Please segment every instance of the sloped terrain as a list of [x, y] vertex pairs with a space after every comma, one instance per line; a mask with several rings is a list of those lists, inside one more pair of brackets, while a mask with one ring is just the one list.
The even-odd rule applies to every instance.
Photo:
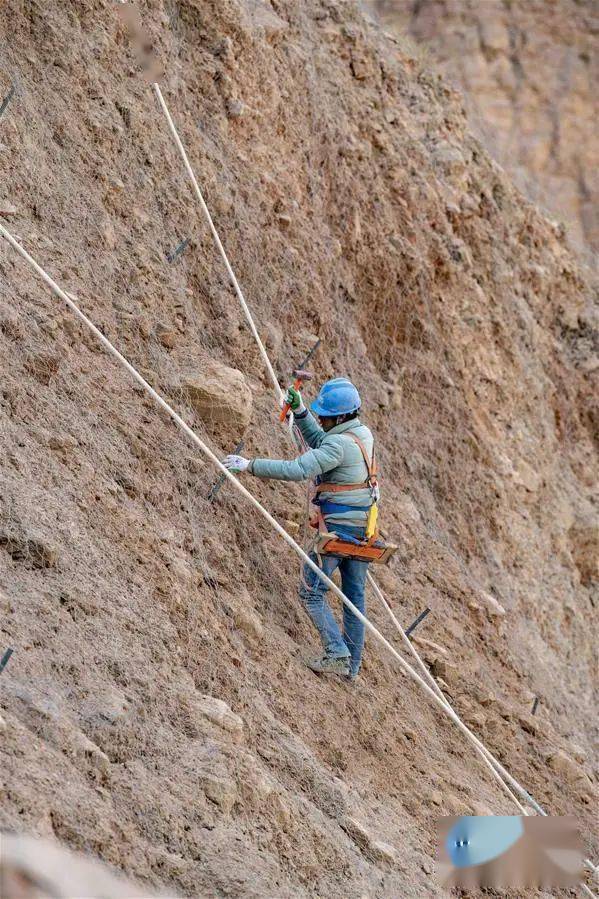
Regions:
[[594, 0], [514, 0], [487, 0], [483, 3], [453, 0], [368, 0], [368, 4], [387, 26], [413, 37], [450, 81], [463, 92], [471, 126], [528, 197], [565, 223], [571, 242], [583, 253], [587, 263], [596, 268], [599, 255], [599, 156], [596, 128], [598, 109], [595, 86], [599, 75], [599, 15]]
[[[324, 342], [313, 362], [317, 379], [345, 373], [359, 384], [383, 469], [383, 525], [402, 547], [389, 569], [376, 574], [404, 626], [426, 606], [433, 609], [419, 633], [442, 648], [424, 646], [425, 655], [467, 723], [549, 811], [579, 815], [591, 858], [597, 779], [592, 689], [596, 673], [597, 531], [596, 505], [596, 299], [558, 229], [523, 198], [468, 130], [460, 97], [400, 44], [378, 33], [354, 4], [325, 0], [183, 0], [143, 7], [144, 20], [166, 69], [161, 84], [283, 384], [318, 334]], [[459, 734], [371, 641], [356, 688], [310, 675], [301, 658], [315, 637], [297, 601], [298, 561], [227, 486], [214, 504], [205, 499], [216, 474], [2, 241], [0, 252], [0, 334], [2, 459], [0, 501], [1, 641], [16, 651], [0, 678], [3, 796], [0, 825], [88, 850], [146, 884], [188, 896], [436, 896], [430, 856], [437, 814], [514, 810]], [[291, 453], [260, 358], [194, 200], [151, 90], [140, 73], [122, 23], [108, 1], [56, 5], [8, 0], [0, 10], [2, 96], [18, 87], [0, 123], [0, 213], [8, 227], [212, 447], [224, 455], [245, 435], [248, 454], [278, 456]], [[242, 380], [222, 366], [241, 371], [253, 398], [251, 414], [212, 419], [196, 398], [205, 376], [238, 386], [230, 402], [249, 402]], [[303, 488], [244, 481], [287, 527], [300, 534], [306, 506]], [[370, 615], [391, 640], [396, 636], [372, 597]], [[172, 264], [165, 257], [187, 236], [191, 243]]]

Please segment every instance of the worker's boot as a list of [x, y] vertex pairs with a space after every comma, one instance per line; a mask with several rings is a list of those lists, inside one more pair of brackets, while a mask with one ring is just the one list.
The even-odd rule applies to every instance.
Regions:
[[333, 657], [325, 655], [307, 661], [306, 664], [313, 672], [326, 674], [330, 673], [345, 676], [349, 676], [350, 672], [350, 656], [338, 657]]

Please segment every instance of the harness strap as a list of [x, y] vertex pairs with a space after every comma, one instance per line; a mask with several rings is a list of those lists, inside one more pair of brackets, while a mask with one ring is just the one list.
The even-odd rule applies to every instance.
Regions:
[[368, 481], [372, 481], [376, 479], [377, 467], [375, 453], [375, 447], [373, 441], [372, 460], [369, 459], [368, 454], [363, 443], [354, 432], [349, 431], [344, 433], [356, 443], [360, 450], [367, 468], [368, 474]]
[[359, 489], [367, 489], [376, 484], [376, 480], [377, 468], [374, 443], [372, 453], [372, 462], [369, 458], [365, 447], [361, 440], [352, 432], [348, 431], [342, 435], [350, 438], [356, 443], [360, 450], [367, 469], [368, 476], [366, 480], [360, 483], [348, 484], [338, 484], [326, 482], [322, 482], [316, 485], [316, 496], [321, 492], [328, 492], [335, 493]]
[[368, 481], [364, 481], [356, 484], [337, 484], [326, 482], [322, 482], [316, 485], [316, 493], [323, 492], [329, 492], [334, 493], [357, 489], [367, 489], [370, 485]]
[[367, 546], [377, 539], [378, 535], [376, 528], [376, 515], [377, 509], [375, 500], [370, 506], [360, 506], [338, 503], [331, 500], [323, 500], [319, 498], [319, 493], [323, 492], [338, 493], [359, 489], [375, 490], [377, 483], [376, 474], [377, 468], [373, 442], [372, 459], [371, 461], [362, 441], [352, 432], [345, 432], [344, 436], [350, 437], [360, 449], [367, 471], [368, 476], [366, 480], [357, 484], [337, 484], [322, 482], [316, 485], [313, 501], [316, 507], [316, 514], [309, 524], [322, 534], [327, 532], [327, 527], [324, 516], [352, 512], [367, 512], [368, 517], [367, 521], [366, 536], [363, 540], [353, 537], [348, 539], [349, 535], [341, 537], [343, 541], [363, 546]]

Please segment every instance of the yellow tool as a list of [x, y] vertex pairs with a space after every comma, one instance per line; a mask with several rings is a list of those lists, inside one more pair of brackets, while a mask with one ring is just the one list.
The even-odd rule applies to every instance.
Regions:
[[378, 506], [375, 501], [370, 508], [368, 514], [366, 526], [366, 538], [369, 539], [375, 536], [378, 517]]

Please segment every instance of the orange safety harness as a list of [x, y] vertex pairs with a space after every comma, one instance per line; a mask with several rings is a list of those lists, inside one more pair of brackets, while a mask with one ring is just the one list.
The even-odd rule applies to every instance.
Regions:
[[[386, 543], [380, 536], [377, 526], [378, 512], [378, 494], [377, 467], [374, 445], [371, 460], [361, 440], [353, 432], [347, 432], [342, 436], [347, 436], [355, 442], [360, 449], [367, 471], [366, 481], [354, 484], [339, 484], [328, 482], [318, 482], [312, 500], [317, 509], [309, 524], [318, 531], [315, 549], [318, 555], [326, 554], [369, 561], [387, 563], [397, 549], [395, 545]], [[365, 538], [361, 539], [343, 533], [339, 534], [327, 531], [325, 515], [351, 511], [364, 511], [364, 507], [348, 505], [318, 498], [321, 493], [341, 493], [358, 489], [370, 489], [372, 502], [368, 510]]]

